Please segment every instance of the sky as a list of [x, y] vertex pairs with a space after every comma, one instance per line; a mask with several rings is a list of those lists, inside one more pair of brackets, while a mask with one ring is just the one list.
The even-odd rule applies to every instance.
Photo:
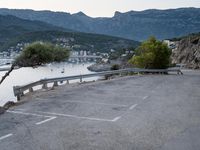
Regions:
[[200, 8], [200, 0], [0, 0], [0, 8], [11, 8], [24, 9], [45, 10], [60, 11], [72, 13], [76, 13], [80, 11], [81, 11], [88, 15], [88, 16], [95, 17], [109, 17], [113, 16], [115, 11], [126, 12], [132, 10], [141, 11], [139, 10], [152, 9], [167, 9], [171, 8], [190, 7], [196, 7]]

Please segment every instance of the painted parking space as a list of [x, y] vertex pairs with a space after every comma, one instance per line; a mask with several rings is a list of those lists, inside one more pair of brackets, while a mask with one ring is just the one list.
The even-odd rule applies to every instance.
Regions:
[[[134, 109], [138, 104], [133, 102], [138, 101], [144, 100], [149, 96], [142, 97], [141, 95], [140, 98], [132, 98], [123, 100], [123, 103], [114, 103], [111, 101], [105, 102], [100, 100], [97, 102], [90, 99], [88, 100], [83, 99], [79, 100], [75, 99], [60, 99], [56, 101], [53, 102], [51, 98], [50, 99], [46, 99], [36, 98], [35, 102], [34, 106], [30, 107], [25, 107], [20, 109], [16, 109], [16, 111], [25, 110], [23, 111], [24, 113], [37, 114], [51, 116], [61, 117], [68, 118], [81, 119], [97, 121], [114, 122], [120, 119], [122, 115], [123, 114]], [[53, 120], [54, 118], [51, 119], [51, 117], [46, 120]]]
[[22, 127], [24, 131], [29, 130], [37, 125], [40, 125], [47, 122], [57, 118], [54, 116], [43, 115], [37, 114], [25, 113], [21, 111], [8, 110], [4, 113], [6, 114], [1, 115], [0, 120], [0, 143], [2, 140], [2, 142], [11, 137], [14, 136], [17, 131], [22, 129]]

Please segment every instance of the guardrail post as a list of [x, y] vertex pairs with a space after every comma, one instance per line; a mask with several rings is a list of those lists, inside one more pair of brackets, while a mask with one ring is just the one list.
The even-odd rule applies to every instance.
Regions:
[[56, 86], [58, 86], [58, 82], [56, 81], [54, 81], [53, 87]]
[[29, 92], [33, 92], [33, 88], [31, 86], [29, 89]]
[[15, 86], [13, 87], [14, 95], [15, 96], [17, 97], [17, 101], [20, 101], [21, 97], [23, 94], [23, 92], [21, 95], [21, 92], [19, 88], [21, 88], [19, 86]]
[[66, 84], [69, 84], [69, 80], [68, 79]]
[[80, 76], [80, 81], [82, 84], [82, 76]]
[[17, 101], [20, 101], [21, 97], [20, 95], [17, 95]]
[[183, 72], [181, 70], [177, 70], [177, 74], [179, 75], [179, 74], [183, 75]]
[[48, 89], [47, 84], [48, 83], [43, 83], [42, 89], [43, 88], [44, 89]]
[[19, 93], [22, 95], [20, 96], [24, 96], [24, 92]]
[[19, 93], [15, 96], [17, 96], [17, 101], [20, 101], [22, 96], [24, 96], [24, 93], [22, 92], [20, 93]]

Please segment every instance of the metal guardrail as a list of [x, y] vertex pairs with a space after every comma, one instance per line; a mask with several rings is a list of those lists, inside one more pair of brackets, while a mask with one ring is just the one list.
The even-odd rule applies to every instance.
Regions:
[[53, 87], [56, 86], [58, 86], [58, 82], [62, 82], [67, 81], [68, 84], [70, 80], [73, 80], [80, 79], [80, 82], [82, 82], [84, 78], [96, 77], [110, 75], [120, 74], [127, 73], [164, 73], [173, 72], [177, 72], [177, 74], [182, 74], [181, 70], [176, 68], [166, 69], [145, 69], [132, 68], [128, 69], [124, 69], [112, 71], [107, 71], [96, 73], [87, 74], [83, 75], [71, 76], [55, 78], [43, 79], [40, 80], [26, 85], [20, 86], [13, 86], [14, 96], [16, 96], [18, 101], [20, 100], [23, 95], [24, 97], [24, 93], [27, 89], [29, 92], [33, 92], [33, 87], [40, 85], [42, 85], [43, 90], [48, 88], [47, 84], [49, 83], [53, 83]]
[[6, 68], [0, 68], [0, 72], [3, 71], [7, 71], [11, 69], [8, 67]]
[[[7, 71], [11, 70], [10, 69], [10, 67], [6, 67], [4, 68], [0, 68], [0, 72]], [[15, 67], [14, 70], [19, 69], [19, 67]]]

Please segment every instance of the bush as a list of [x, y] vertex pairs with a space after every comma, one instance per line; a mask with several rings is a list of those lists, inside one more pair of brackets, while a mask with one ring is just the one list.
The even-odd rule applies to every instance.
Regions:
[[151, 69], [163, 69], [169, 67], [170, 63], [170, 59], [171, 51], [166, 44], [162, 43], [163, 42], [156, 40], [153, 36], [146, 41], [141, 44], [136, 50], [136, 55], [132, 57], [129, 61], [129, 63], [133, 64], [135, 67]]
[[16, 66], [21, 67], [34, 67], [39, 66], [43, 64], [54, 62], [59, 62], [64, 60], [68, 58], [69, 56], [69, 50], [66, 49], [58, 46], [55, 46], [49, 43], [35, 42], [26, 47], [22, 52], [15, 60], [11, 66], [10, 70], [4, 75], [0, 81], [0, 84], [4, 83], [3, 82], [9, 75], [14, 69]]
[[69, 50], [68, 50], [64, 48], [58, 47], [60, 46], [55, 46], [49, 43], [46, 43], [36, 42], [32, 44], [31, 44], [25, 48], [22, 52], [19, 57], [16, 58], [15, 63], [17, 66], [22, 67], [30, 67], [37, 66], [48, 63], [53, 62], [59, 62], [64, 60], [69, 57]]
[[117, 64], [113, 64], [115, 65], [112, 65], [111, 70], [119, 70], [120, 68], [121, 67]]

